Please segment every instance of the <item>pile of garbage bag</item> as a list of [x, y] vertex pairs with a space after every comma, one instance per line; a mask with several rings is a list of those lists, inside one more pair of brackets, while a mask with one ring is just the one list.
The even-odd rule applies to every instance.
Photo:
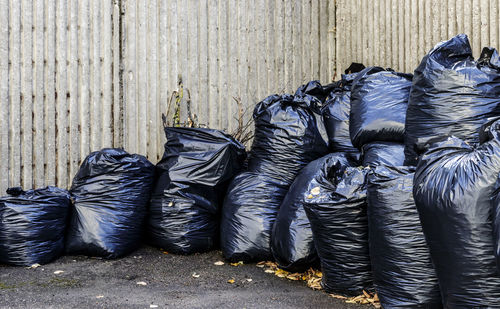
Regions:
[[64, 253], [114, 258], [128, 254], [145, 242], [172, 253], [187, 254], [220, 248], [226, 260], [243, 262], [275, 260], [280, 268], [293, 272], [300, 272], [319, 265], [322, 272], [321, 284], [325, 292], [353, 296], [365, 292], [377, 292], [383, 308], [492, 308], [500, 305], [500, 58], [495, 48], [484, 48], [478, 60], [474, 60], [467, 35], [458, 35], [436, 45], [422, 60], [413, 75], [376, 66], [368, 67], [353, 63], [339, 80], [325, 85], [314, 80], [300, 86], [294, 94], [270, 95], [256, 105], [253, 114], [255, 128], [252, 146], [247, 157], [245, 147], [230, 135], [215, 129], [164, 127], [167, 140], [163, 157], [156, 167], [144, 157], [118, 149], [105, 149], [91, 153], [82, 163], [69, 191], [52, 187], [25, 191], [21, 188], [12, 188], [0, 200], [0, 263], [19, 265], [48, 263]]
[[272, 254], [270, 246], [272, 228], [278, 214], [279, 208], [290, 186], [301, 169], [310, 162], [328, 153], [327, 143], [319, 128], [323, 125], [319, 116], [320, 99], [309, 94], [304, 94], [299, 91], [297, 95], [271, 95], [256, 105], [253, 115], [255, 126], [255, 134], [248, 161], [248, 167], [246, 171], [239, 175], [232, 181], [224, 202], [221, 225], [221, 248], [226, 259], [237, 261], [251, 261], [272, 259]]

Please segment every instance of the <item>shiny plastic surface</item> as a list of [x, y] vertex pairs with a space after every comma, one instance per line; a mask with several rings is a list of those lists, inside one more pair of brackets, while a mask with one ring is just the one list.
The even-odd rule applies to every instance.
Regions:
[[327, 163], [327, 177], [318, 179], [318, 189], [309, 193], [313, 196], [303, 205], [311, 224], [315, 246], [320, 260], [323, 274], [322, 285], [325, 291], [329, 293], [337, 293], [349, 295], [359, 295], [364, 290], [372, 290], [372, 278], [369, 253], [366, 190], [366, 175], [369, 169], [346, 166], [337, 160], [332, 160]]
[[331, 91], [338, 87], [339, 82], [334, 82], [326, 85], [322, 85], [318, 80], [314, 80], [300, 86], [295, 92], [294, 96], [302, 96], [309, 95], [317, 98], [322, 104], [325, 100], [329, 95]]
[[19, 188], [13, 188], [6, 190], [9, 195], [0, 197], [0, 263], [21, 266], [29, 266], [35, 264], [45, 264], [59, 257], [64, 251], [64, 239], [70, 205], [69, 193], [65, 190], [50, 186], [42, 189], [23, 191]]
[[219, 235], [220, 213], [224, 196], [230, 181], [241, 169], [246, 156], [245, 148], [232, 137], [218, 130], [199, 128], [181, 128], [165, 127], [167, 141], [163, 158], [156, 166], [158, 175], [151, 200], [148, 224], [148, 241], [152, 244], [173, 253], [182, 254], [188, 254], [210, 250], [218, 243]]
[[413, 187], [414, 167], [378, 165], [369, 172], [367, 189], [370, 255], [375, 288], [383, 308], [400, 308], [404, 307], [419, 308], [442, 308], [441, 298], [437, 276], [430, 258], [430, 253], [422, 229], [418, 212], [413, 197]]
[[154, 165], [141, 155], [130, 154], [123, 150], [110, 148], [92, 153], [86, 157], [73, 180], [72, 186], [70, 191], [74, 201], [66, 242], [66, 251], [71, 254], [78, 254], [108, 258], [117, 258], [125, 255], [136, 249], [140, 245], [147, 208], [154, 180]]
[[315, 263], [317, 259], [310, 222], [306, 215], [304, 208], [304, 204], [310, 197], [310, 191], [318, 186], [318, 179], [325, 178], [328, 172], [326, 162], [333, 160], [337, 161], [343, 165], [352, 165], [344, 153], [332, 153], [313, 161], [301, 170], [290, 187], [280, 207], [276, 221], [274, 224], [271, 239], [271, 249], [274, 257], [280, 268], [291, 271], [296, 272], [304, 271]]
[[362, 150], [362, 162], [363, 166], [369, 166], [373, 167], [379, 165], [398, 166], [402, 166], [405, 160], [404, 153], [404, 144], [399, 143], [387, 142], [374, 142], [363, 145]]
[[408, 164], [416, 164], [419, 155], [425, 152], [429, 140], [436, 137], [453, 135], [471, 144], [477, 144], [479, 140], [479, 128], [486, 122], [488, 118], [500, 115], [500, 59], [496, 50], [489, 48], [484, 48], [479, 61], [474, 61], [470, 44], [466, 35], [461, 34], [449, 40], [439, 43], [425, 56], [415, 71], [406, 118], [405, 152]]
[[221, 227], [221, 245], [223, 254], [225, 258], [231, 261], [243, 261], [247, 262], [254, 261], [273, 260], [270, 245], [272, 228], [278, 214], [279, 207], [289, 188], [289, 183], [262, 174], [258, 174], [251, 172], [244, 172], [236, 177], [231, 184], [225, 199], [223, 209]]
[[327, 134], [328, 134], [329, 146], [331, 152], [342, 152], [359, 153], [359, 150], [352, 145], [349, 130], [349, 120], [351, 105], [350, 99], [351, 95], [351, 85], [357, 73], [353, 73], [351, 74], [343, 75], [336, 88], [333, 89], [321, 109]]
[[412, 74], [400, 73], [384, 69], [380, 67], [368, 67], [359, 73], [353, 81], [351, 92], [350, 127], [349, 127], [352, 144], [359, 149], [365, 144], [372, 142], [386, 141], [391, 142], [403, 142], [404, 138], [406, 113], [411, 85], [412, 85]]
[[500, 276], [496, 266], [494, 254], [492, 217], [493, 213], [491, 201], [498, 176], [500, 172], [500, 141], [499, 136], [500, 122], [494, 122], [490, 132], [492, 139], [474, 148], [462, 140], [452, 137], [431, 144], [429, 150], [422, 156], [416, 169], [414, 180], [414, 196], [424, 232], [438, 277], [444, 306], [448, 308], [491, 308], [500, 306]]

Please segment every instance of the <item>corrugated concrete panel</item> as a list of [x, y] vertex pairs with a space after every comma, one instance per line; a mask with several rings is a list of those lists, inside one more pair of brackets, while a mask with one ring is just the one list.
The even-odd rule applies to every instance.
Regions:
[[[301, 84], [312, 79], [320, 79], [324, 82], [331, 81], [334, 61], [335, 2], [326, 0], [304, 1], [287, 1], [281, 0], [265, 1], [177, 0], [169, 1], [123, 0], [123, 29], [124, 97], [125, 149], [147, 155], [153, 161], [159, 160], [162, 152], [164, 139], [160, 121], [153, 116], [165, 112], [170, 96], [178, 88], [177, 79], [182, 76], [185, 98], [189, 89], [191, 100], [191, 112], [196, 115], [199, 123], [213, 128], [224, 129], [230, 132], [236, 128], [237, 107], [233, 97], [241, 98], [244, 105], [249, 108], [271, 93], [292, 92]], [[185, 121], [187, 109], [184, 104], [181, 108], [181, 121]]]
[[499, 0], [493, 0], [369, 0], [337, 0], [336, 23], [336, 70], [340, 73], [352, 62], [361, 62], [369, 66], [378, 65], [384, 67], [390, 67], [398, 71], [411, 72], [416, 68], [425, 54], [437, 43], [460, 33], [466, 33], [472, 45], [474, 56], [478, 58], [482, 47], [487, 46], [498, 48], [500, 23], [498, 19]]
[[81, 1], [48, 0], [22, 1], [2, 0], [0, 14], [0, 103], [2, 112], [0, 118], [0, 172], [3, 176], [0, 180], [0, 192], [4, 192], [7, 187], [20, 185], [27, 189], [49, 185], [68, 187], [83, 157], [93, 150], [113, 146], [114, 138], [113, 112], [114, 108], [113, 83], [113, 50], [120, 51], [113, 29], [114, 1], [91, 0]]

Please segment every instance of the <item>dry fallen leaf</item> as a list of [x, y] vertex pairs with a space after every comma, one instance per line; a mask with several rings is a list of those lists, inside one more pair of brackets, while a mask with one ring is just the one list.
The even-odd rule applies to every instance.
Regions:
[[301, 280], [302, 276], [300, 273], [291, 273], [286, 276], [287, 279], [295, 281]]
[[98, 299], [104, 298], [104, 296], [103, 295], [99, 295], [95, 297]]
[[192, 274], [192, 277], [197, 278], [199, 278], [201, 276], [195, 272]]
[[54, 271], [54, 275], [55, 273], [56, 275], [64, 273], [65, 272], [61, 270], [58, 270]]
[[376, 308], [381, 308], [377, 294], [373, 294], [363, 290], [363, 294], [358, 296], [352, 297], [347, 298], [346, 303], [361, 304], [370, 304], [374, 306]]
[[310, 193], [307, 197], [308, 199], [312, 199], [313, 197], [312, 193], [311, 195]]
[[[258, 262], [256, 266], [262, 268], [266, 267], [265, 272], [268, 273], [274, 273], [276, 276], [289, 279], [294, 281], [299, 280], [305, 281], [308, 287], [314, 290], [322, 290], [321, 282], [323, 276], [321, 271], [310, 268], [306, 272], [302, 273], [290, 273], [282, 269], [278, 268], [277, 264], [273, 262], [267, 261], [262, 261]], [[347, 297], [340, 295], [330, 294], [331, 297], [344, 300], [346, 303], [361, 304], [369, 304], [373, 305], [377, 309], [381, 308], [377, 294], [372, 294], [363, 290], [363, 294], [353, 297]]]
[[329, 295], [332, 297], [338, 299], [347, 299], [347, 297], [341, 295], [331, 294]]
[[312, 189], [311, 188], [310, 194], [315, 195], [319, 195], [320, 193], [320, 187], [316, 187]]
[[143, 281], [138, 281], [140, 282], [136, 282], [137, 285], [146, 286], [147, 284], [147, 283]]
[[169, 252], [168, 251], [164, 251], [163, 249], [162, 253], [165, 254], [169, 254]]
[[290, 273], [281, 269], [277, 269], [275, 272], [275, 275], [281, 278], [287, 277], [286, 276]]
[[40, 267], [41, 265], [37, 263], [34, 264], [28, 267], [25, 268], [29, 269], [34, 269]]
[[231, 266], [239, 266], [244, 264], [244, 262], [242, 261], [238, 261], [240, 262], [230, 263]]
[[246, 278], [248, 279], [244, 279], [248, 282], [252, 282], [254, 280], [250, 278]]
[[214, 265], [221, 266], [225, 264], [223, 261], [218, 261], [214, 263]]
[[235, 283], [235, 279], [233, 278], [226, 281], [229, 282], [227, 283], [234, 284]]

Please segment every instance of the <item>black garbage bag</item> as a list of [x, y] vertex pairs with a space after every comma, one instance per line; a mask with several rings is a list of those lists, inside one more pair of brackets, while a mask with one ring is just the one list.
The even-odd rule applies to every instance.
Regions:
[[50, 186], [45, 188], [25, 191], [18, 187], [7, 189], [7, 196], [0, 197], [0, 263], [21, 266], [29, 266], [35, 264], [47, 264], [64, 253], [64, 237], [71, 203], [69, 193], [65, 190]]
[[315, 245], [321, 264], [323, 274], [322, 281], [322, 286], [327, 293], [337, 293], [349, 295], [359, 295], [364, 290], [370, 290], [372, 286], [372, 278], [369, 253], [366, 190], [366, 175], [369, 169], [347, 166], [336, 160], [332, 160], [327, 163], [326, 170], [326, 177], [318, 180], [318, 186], [310, 192], [311, 196], [303, 206], [310, 221]]
[[245, 172], [235, 177], [229, 188], [224, 203], [222, 215], [221, 230], [221, 245], [224, 257], [231, 261], [241, 261], [272, 260], [272, 254], [270, 250], [270, 241], [272, 228], [277, 216], [279, 208], [289, 188], [289, 183], [261, 174], [250, 172]]
[[346, 73], [344, 74], [356, 73], [361, 71], [366, 68], [362, 63], [358, 63], [354, 62], [352, 63], [351, 63], [349, 67], [344, 71]]
[[487, 308], [497, 307], [500, 303], [500, 275], [497, 269], [494, 255], [493, 234], [493, 210], [491, 201], [493, 196], [496, 181], [500, 172], [500, 122], [495, 122], [490, 129], [491, 140], [475, 148], [460, 139], [453, 137], [431, 144], [428, 151], [421, 157], [416, 169], [414, 180], [414, 198], [420, 217], [423, 229], [439, 281], [444, 307], [449, 308]]
[[339, 81], [325, 85], [321, 85], [321, 84], [318, 80], [314, 80], [300, 86], [295, 92], [294, 97], [299, 98], [304, 101], [307, 101], [308, 105], [313, 105], [313, 113], [316, 119], [316, 123], [319, 131], [324, 142], [328, 144], [329, 137], [323, 118], [321, 111], [321, 107], [329, 96], [331, 92], [335, 91], [339, 87], [340, 81]]
[[422, 308], [442, 308], [441, 298], [437, 276], [431, 261], [429, 249], [425, 240], [416, 206], [413, 197], [413, 187], [414, 167], [400, 166], [388, 166], [380, 165], [372, 169], [368, 175], [367, 191], [370, 253], [374, 285], [383, 308], [401, 308], [405, 307]]
[[320, 103], [318, 99], [309, 95], [301, 96], [279, 95], [271, 95], [256, 105], [253, 115], [255, 124], [255, 134], [248, 162], [248, 171], [269, 176], [291, 184], [299, 171], [310, 162], [328, 153], [327, 145], [320, 132], [316, 117], [319, 112]]
[[359, 149], [365, 144], [378, 141], [400, 142], [404, 142], [405, 120], [410, 90], [412, 83], [412, 74], [400, 73], [378, 67], [368, 67], [359, 73], [354, 80], [351, 91], [350, 128], [350, 135], [353, 145]]
[[496, 259], [496, 264], [500, 273], [500, 176], [495, 185], [495, 190], [493, 202], [493, 215], [494, 215], [493, 219], [494, 243], [494, 247]]
[[318, 80], [314, 80], [300, 86], [295, 92], [294, 96], [304, 96], [308, 95], [312, 96], [316, 98], [320, 101], [320, 104], [322, 104], [328, 96], [334, 89], [338, 87], [339, 82], [334, 82], [326, 85], [322, 85]]
[[500, 60], [497, 51], [491, 48], [484, 48], [478, 61], [474, 61], [470, 44], [466, 35], [460, 34], [449, 40], [437, 44], [423, 59], [415, 71], [406, 118], [405, 155], [408, 164], [415, 164], [420, 154], [424, 153], [427, 141], [435, 137], [452, 135], [474, 145], [479, 141], [479, 128], [486, 122], [488, 118], [500, 115]]
[[405, 145], [400, 143], [386, 142], [374, 142], [363, 145], [362, 150], [362, 166], [369, 166], [373, 167], [378, 165], [399, 166], [403, 166], [405, 161], [404, 150]]
[[218, 243], [219, 235], [220, 211], [225, 193], [231, 180], [242, 168], [246, 155], [244, 146], [228, 135], [220, 131], [202, 128], [183, 128], [165, 127], [167, 141], [163, 158], [157, 165], [158, 178], [152, 195], [148, 223], [149, 242], [172, 253], [181, 254], [188, 254], [210, 250]]
[[328, 172], [327, 168], [327, 162], [334, 161], [339, 163], [344, 166], [358, 165], [350, 162], [346, 155], [342, 153], [333, 153], [311, 162], [301, 170], [290, 187], [279, 209], [278, 215], [273, 226], [271, 241], [271, 249], [274, 257], [280, 268], [294, 272], [300, 272], [312, 266], [317, 260], [317, 256], [314, 244], [311, 226], [304, 209], [304, 203], [310, 198], [310, 192], [313, 188], [318, 187], [318, 179], [325, 179]]
[[154, 165], [143, 156], [135, 154], [130, 154], [123, 150], [107, 148], [92, 153], [86, 157], [73, 180], [72, 186], [70, 191], [74, 201], [66, 242], [66, 251], [71, 254], [79, 254], [109, 258], [117, 258], [125, 255], [136, 249], [140, 245], [147, 208], [154, 181]]
[[338, 87], [334, 89], [326, 100], [321, 110], [329, 142], [329, 147], [331, 152], [347, 152], [355, 154], [359, 154], [359, 150], [353, 146], [350, 138], [349, 127], [349, 117], [351, 105], [350, 101], [351, 91], [350, 91], [352, 83], [357, 73], [352, 73], [354, 74], [343, 75], [341, 80], [339, 82]]

